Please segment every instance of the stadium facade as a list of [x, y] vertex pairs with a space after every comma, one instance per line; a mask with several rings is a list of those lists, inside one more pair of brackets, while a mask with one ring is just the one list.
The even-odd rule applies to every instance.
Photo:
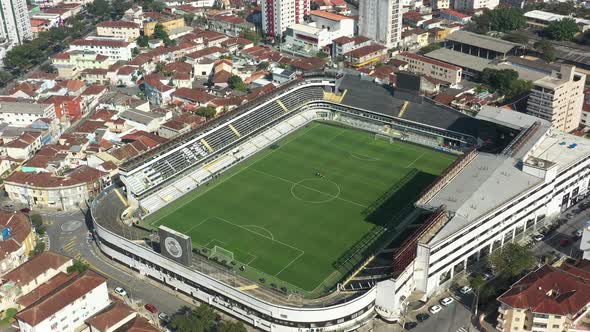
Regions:
[[[94, 201], [91, 208], [99, 247], [105, 254], [137, 271], [194, 298], [209, 304], [262, 330], [271, 331], [294, 331], [351, 329], [363, 324], [377, 314], [390, 321], [398, 319], [409, 301], [426, 299], [448, 288], [452, 279], [507, 242], [518, 240], [550, 221], [588, 191], [589, 186], [590, 144], [584, 139], [552, 130], [550, 123], [525, 114], [485, 106], [476, 118], [469, 118], [454, 111], [408, 95], [404, 101], [370, 82], [346, 76], [339, 77], [325, 73], [309, 74], [223, 116], [206, 126], [183, 135], [123, 165], [120, 169], [123, 186], [113, 185]], [[186, 193], [308, 123], [319, 119], [336, 121], [372, 132], [381, 137], [404, 140], [461, 155], [423, 194], [415, 204], [417, 209], [430, 212], [428, 220], [393, 253], [391, 277], [362, 292], [344, 293], [336, 290], [320, 299], [287, 298], [268, 290], [244, 291], [236, 284], [235, 276], [199, 262], [198, 258], [177, 259], [161, 253], [159, 236], [128, 224], [154, 212]]]

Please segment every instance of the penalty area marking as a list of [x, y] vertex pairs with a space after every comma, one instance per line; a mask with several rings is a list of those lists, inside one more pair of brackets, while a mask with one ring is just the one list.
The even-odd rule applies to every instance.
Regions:
[[265, 232], [269, 235], [270, 235], [270, 239], [274, 241], [274, 236], [272, 232], [265, 228], [261, 226], [253, 225], [245, 225], [242, 227], [249, 228], [254, 228], [259, 229]]

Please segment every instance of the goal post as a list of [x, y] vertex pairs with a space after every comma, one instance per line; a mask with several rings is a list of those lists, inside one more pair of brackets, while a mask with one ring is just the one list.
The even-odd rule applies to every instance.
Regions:
[[393, 143], [394, 141], [393, 137], [390, 135], [388, 135], [376, 133], [374, 137], [375, 140], [381, 140], [386, 141], [390, 143]]
[[222, 261], [224, 260], [229, 263], [230, 262], [234, 261], [234, 254], [233, 252], [216, 245], [215, 245], [211, 251], [211, 253], [209, 257], [210, 259], [217, 258], [217, 260]]

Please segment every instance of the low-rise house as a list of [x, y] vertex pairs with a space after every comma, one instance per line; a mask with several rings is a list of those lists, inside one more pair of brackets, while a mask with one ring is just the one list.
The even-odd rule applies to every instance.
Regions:
[[144, 332], [159, 332], [160, 330], [153, 326], [147, 319], [140, 315], [129, 306], [120, 301], [116, 300], [103, 310], [92, 317], [86, 320], [86, 324], [89, 328], [89, 332], [113, 332], [117, 331]]
[[454, 10], [448, 9], [444, 9], [439, 12], [439, 18], [445, 19], [451, 21], [457, 22], [461, 24], [466, 24], [470, 22], [471, 20], [471, 16]]
[[171, 95], [176, 89], [172, 86], [168, 85], [171, 79], [159, 74], [150, 74], [144, 76], [144, 92], [149, 102], [156, 105], [162, 105], [168, 103], [171, 99]]
[[62, 52], [52, 57], [52, 65], [57, 69], [59, 77], [68, 79], [77, 78], [82, 71], [88, 69], [108, 69], [116, 60], [104, 55], [95, 52], [83, 51], [71, 51], [67, 52]]
[[356, 67], [362, 67], [367, 65], [372, 64], [386, 60], [387, 56], [387, 49], [384, 45], [374, 44], [355, 49], [352, 51], [343, 54], [346, 63], [351, 66]]
[[125, 123], [128, 128], [134, 128], [137, 130], [141, 130], [149, 132], [157, 132], [160, 125], [164, 120], [164, 116], [158, 113], [139, 111], [141, 110], [130, 109], [132, 110], [127, 110], [120, 114], [118, 118], [125, 120]]
[[189, 131], [197, 127], [205, 122], [205, 118], [200, 116], [187, 113], [185, 113], [162, 124], [158, 130], [158, 135], [165, 138], [169, 139], [181, 134]]
[[5, 155], [11, 158], [19, 160], [27, 160], [31, 158], [41, 147], [41, 138], [42, 136], [40, 132], [25, 132], [16, 139], [9, 142], [5, 144], [0, 147]]
[[45, 207], [56, 208], [62, 210], [73, 210], [78, 209], [81, 204], [86, 204], [88, 200], [97, 195], [102, 189], [108, 185], [108, 179], [104, 179], [104, 173], [92, 168], [86, 166], [82, 166], [62, 176], [53, 175], [46, 173], [31, 174], [18, 171], [9, 176], [5, 181], [5, 189], [10, 199], [16, 202], [27, 205], [31, 207]]
[[354, 50], [361, 47], [367, 46], [372, 44], [372, 40], [366, 37], [362, 36], [356, 36], [354, 37], [342, 37], [334, 39], [332, 45], [332, 57], [336, 58]]
[[221, 43], [221, 47], [222, 47], [233, 53], [235, 53], [240, 50], [255, 46], [254, 45], [254, 43], [248, 39], [239, 37], [233, 37], [235, 38], [230, 38], [226, 40]]
[[135, 48], [135, 43], [131, 43], [124, 39], [120, 39], [96, 37], [92, 38], [88, 37], [85, 39], [77, 39], [72, 41], [69, 46], [71, 51], [79, 50], [80, 51], [91, 52], [105, 56], [106, 56], [116, 61], [122, 60], [127, 61], [133, 59], [133, 48]]
[[21, 265], [28, 259], [29, 255], [35, 246], [36, 238], [35, 233], [28, 218], [25, 214], [18, 212], [13, 212], [0, 211], [0, 275], [3, 275]]
[[84, 114], [86, 113], [86, 109], [83, 109], [82, 106], [81, 97], [77, 96], [63, 96], [53, 95], [46, 99], [43, 103], [50, 103], [54, 105], [55, 109], [56, 117], [60, 119], [65, 118], [72, 122], [73, 122], [80, 118]]
[[200, 107], [205, 106], [215, 98], [215, 96], [208, 93], [205, 89], [199, 88], [181, 88], [177, 90], [172, 94], [173, 103], [179, 104], [192, 104]]
[[248, 22], [243, 18], [235, 16], [229, 15], [214, 15], [216, 16], [209, 17], [208, 20], [209, 29], [213, 31], [221, 33], [225, 35], [233, 37], [237, 37], [248, 31], [251, 31], [255, 33], [255, 27], [253, 23]]
[[428, 45], [429, 43], [429, 33], [426, 31], [418, 28], [407, 30], [402, 32], [402, 39], [400, 43], [400, 48], [405, 51], [412, 50], [417, 50]]
[[94, 110], [98, 104], [99, 99], [105, 94], [108, 90], [107, 86], [98, 84], [95, 84], [90, 86], [86, 89], [84, 91], [81, 95], [82, 109], [88, 112]]

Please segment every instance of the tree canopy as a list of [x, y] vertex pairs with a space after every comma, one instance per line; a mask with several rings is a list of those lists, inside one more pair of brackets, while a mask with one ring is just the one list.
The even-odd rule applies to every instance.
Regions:
[[155, 25], [153, 34], [151, 36], [152, 38], [161, 40], [164, 42], [165, 46], [170, 46], [175, 44], [176, 43], [172, 40], [170, 38], [167, 31], [166, 31], [164, 26], [159, 23]]
[[67, 268], [67, 273], [74, 273], [72, 272], [82, 273], [88, 269], [89, 267], [89, 265], [82, 262], [78, 260], [74, 260], [73, 265]]
[[556, 51], [554, 47], [553, 47], [551, 43], [545, 40], [537, 41], [534, 45], [535, 50], [540, 53], [542, 59], [548, 62], [554, 62], [556, 59]]
[[247, 30], [242, 33], [243, 37], [249, 40], [255, 45], [257, 45], [260, 41], [262, 37], [255, 31], [251, 30]]
[[210, 306], [203, 304], [196, 308], [173, 316], [171, 323], [170, 322], [171, 327], [179, 332], [205, 332], [214, 331], [216, 326], [218, 323], [218, 316]]
[[200, 107], [195, 113], [200, 116], [204, 117], [207, 119], [209, 119], [215, 116], [216, 114], [217, 113], [215, 108], [211, 107]]
[[231, 88], [238, 91], [245, 91], [247, 90], [247, 86], [246, 85], [240, 77], [236, 75], [231, 75], [228, 81], [228, 83], [230, 87]]
[[532, 83], [528, 81], [518, 79], [518, 73], [511, 69], [504, 69], [498, 70], [490, 68], [485, 68], [480, 75], [480, 81], [488, 87], [491, 92], [497, 92], [502, 95], [504, 95], [506, 99], [510, 100], [528, 91], [532, 88]]
[[529, 41], [529, 37], [525, 34], [521, 32], [516, 31], [512, 31], [504, 36], [503, 39], [509, 41], [519, 44], [526, 45]]
[[441, 48], [442, 46], [438, 43], [433, 43], [431, 44], [430, 44], [421, 48], [418, 52], [418, 53], [422, 54], [426, 54], [433, 51]]
[[534, 264], [536, 260], [532, 253], [526, 248], [514, 243], [506, 243], [503, 247], [496, 251], [489, 257], [489, 261], [494, 270], [506, 277], [519, 277], [531, 268]]
[[509, 32], [523, 28], [526, 26], [526, 20], [521, 9], [508, 7], [510, 8], [497, 8], [493, 10], [486, 10], [481, 15], [472, 17], [472, 22], [469, 26], [470, 30], [479, 33], [485, 33], [489, 31]]
[[574, 19], [569, 18], [565, 18], [558, 21], [554, 21], [550, 23], [543, 31], [546, 36], [551, 39], [561, 41], [568, 41], [573, 39], [578, 32], [578, 27]]

